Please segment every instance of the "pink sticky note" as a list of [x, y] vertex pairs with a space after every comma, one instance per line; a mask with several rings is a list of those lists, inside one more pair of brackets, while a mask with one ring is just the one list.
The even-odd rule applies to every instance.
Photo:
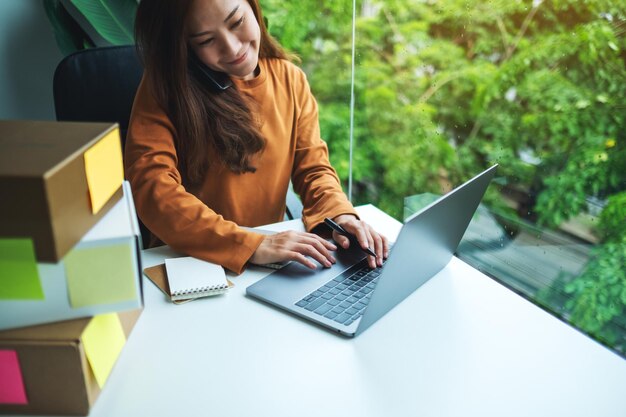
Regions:
[[0, 404], [28, 404], [23, 382], [22, 374], [17, 354], [14, 350], [0, 350]]

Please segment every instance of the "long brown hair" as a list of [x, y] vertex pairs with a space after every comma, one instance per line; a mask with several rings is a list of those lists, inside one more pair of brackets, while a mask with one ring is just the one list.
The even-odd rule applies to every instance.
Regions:
[[[186, 26], [187, 14], [193, 0], [142, 0], [139, 5], [135, 22], [135, 36], [139, 55], [143, 62], [147, 79], [159, 104], [165, 109], [175, 128], [175, 142], [181, 174], [186, 185], [195, 185], [202, 180], [208, 167], [209, 147], [213, 147], [218, 158], [231, 170], [238, 173], [255, 172], [255, 167], [251, 165], [251, 156], [263, 150], [266, 142], [259, 129], [259, 121], [255, 119], [250, 109], [254, 104], [234, 86], [218, 93], [200, 82], [193, 71], [188, 70], [188, 57], [191, 52], [186, 37]], [[248, 0], [261, 30], [259, 58], [291, 58], [276, 40], [269, 35], [258, 0]]]

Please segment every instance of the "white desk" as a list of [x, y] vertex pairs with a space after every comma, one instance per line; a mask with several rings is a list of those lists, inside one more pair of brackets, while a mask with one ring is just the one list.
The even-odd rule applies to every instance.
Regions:
[[[358, 416], [487, 416], [502, 417], [561, 416], [574, 417], [626, 416], [626, 361], [456, 258], [439, 274], [354, 340], [342, 337], [245, 296], [245, 288], [269, 272], [262, 269], [251, 269], [233, 280], [236, 286], [225, 296], [204, 299], [181, 305], [172, 305], [150, 281], [145, 281], [145, 309], [92, 412], [91, 417], [156, 416], [295, 416]], [[359, 207], [362, 217], [392, 238], [401, 225], [372, 206]], [[175, 254], [162, 247], [144, 252], [144, 267], [156, 264]], [[271, 226], [276, 230], [289, 225], [299, 227], [297, 221]]]

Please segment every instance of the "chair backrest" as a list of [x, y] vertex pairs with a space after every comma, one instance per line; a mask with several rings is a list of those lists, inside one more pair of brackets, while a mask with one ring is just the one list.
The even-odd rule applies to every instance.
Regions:
[[293, 190], [291, 182], [286, 196], [286, 207], [285, 220], [289, 220], [301, 218], [303, 209], [303, 206], [300, 199], [297, 194]]
[[57, 120], [66, 121], [116, 122], [120, 125], [122, 141], [125, 142], [126, 135], [134, 97], [143, 73], [143, 69], [134, 46], [114, 46], [81, 50], [64, 58], [58, 65], [54, 74], [53, 87], [53, 93]]
[[[141, 80], [143, 69], [134, 45], [126, 46], [101, 47], [82, 50], [65, 57], [56, 68], [53, 81], [53, 93], [57, 120], [62, 121], [106, 122], [117, 122], [120, 126], [122, 141], [124, 145], [135, 94]], [[300, 218], [302, 210], [302, 204], [290, 187], [286, 198], [287, 206], [286, 219]], [[140, 223], [144, 247], [148, 247], [149, 235], [148, 230]]]

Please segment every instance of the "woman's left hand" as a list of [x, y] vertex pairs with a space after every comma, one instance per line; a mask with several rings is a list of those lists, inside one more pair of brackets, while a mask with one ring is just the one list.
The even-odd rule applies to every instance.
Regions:
[[[387, 238], [373, 229], [370, 225], [363, 221], [358, 219], [353, 215], [347, 214], [336, 216], [333, 220], [347, 231], [355, 236], [363, 249], [371, 248], [376, 253], [376, 257], [368, 256], [368, 263], [371, 268], [378, 266], [382, 266], [383, 260], [387, 258], [389, 254], [389, 246]], [[333, 231], [333, 238], [342, 248], [347, 249], [350, 245], [350, 240], [337, 232]]]

